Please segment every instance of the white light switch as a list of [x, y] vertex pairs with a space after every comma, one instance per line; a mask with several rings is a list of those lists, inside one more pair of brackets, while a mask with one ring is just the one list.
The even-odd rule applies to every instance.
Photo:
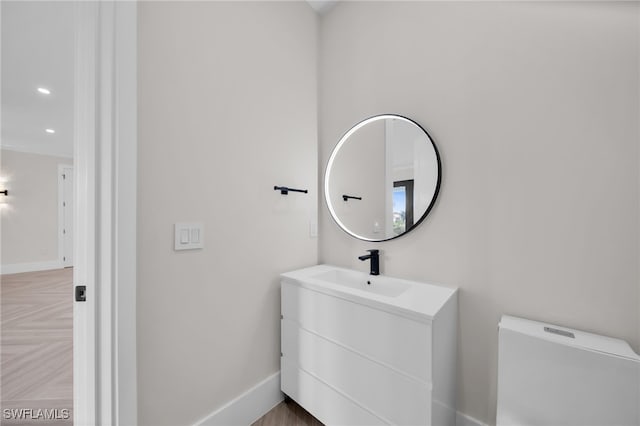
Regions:
[[203, 223], [176, 223], [174, 229], [174, 249], [179, 250], [202, 249], [204, 245]]

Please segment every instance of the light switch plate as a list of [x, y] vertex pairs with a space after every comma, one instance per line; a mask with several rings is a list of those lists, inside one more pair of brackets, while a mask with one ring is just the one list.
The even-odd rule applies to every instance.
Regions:
[[203, 224], [190, 222], [188, 223], [184, 222], [174, 224], [174, 250], [181, 250], [202, 249], [204, 246], [204, 241]]
[[381, 229], [380, 223], [376, 221], [373, 225], [373, 233], [376, 234], [380, 233]]

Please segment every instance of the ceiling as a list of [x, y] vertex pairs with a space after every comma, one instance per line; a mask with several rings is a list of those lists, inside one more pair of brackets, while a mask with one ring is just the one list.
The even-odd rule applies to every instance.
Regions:
[[[73, 3], [69, 1], [0, 1], [2, 19], [1, 26], [1, 146], [5, 149], [66, 157], [73, 157], [74, 50], [74, 22]], [[319, 14], [325, 14], [336, 4], [337, 0], [307, 0], [308, 4]], [[36, 90], [40, 87], [49, 89], [52, 94], [44, 95]], [[47, 133], [45, 129], [53, 129], [55, 133]]]
[[[1, 148], [67, 157], [73, 156], [74, 45], [73, 6], [71, 2], [42, 2], [2, 1], [0, 5], [2, 17], [1, 28], [1, 89]], [[36, 91], [39, 87], [50, 89], [51, 95], [45, 95]], [[54, 134], [47, 133], [45, 129], [55, 130]]]

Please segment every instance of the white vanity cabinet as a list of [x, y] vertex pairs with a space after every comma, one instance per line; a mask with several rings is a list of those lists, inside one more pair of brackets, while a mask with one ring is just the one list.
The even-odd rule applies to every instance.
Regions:
[[[325, 264], [281, 275], [282, 329], [281, 390], [326, 425], [455, 425], [455, 410], [457, 290], [451, 288], [384, 277], [372, 277], [362, 274], [363, 288], [357, 288], [358, 272], [344, 269], [338, 274], [328, 275], [326, 271], [340, 269]], [[392, 297], [377, 293], [375, 286], [384, 286], [385, 292], [397, 283], [404, 290]], [[317, 279], [324, 276], [354, 278], [347, 284]]]

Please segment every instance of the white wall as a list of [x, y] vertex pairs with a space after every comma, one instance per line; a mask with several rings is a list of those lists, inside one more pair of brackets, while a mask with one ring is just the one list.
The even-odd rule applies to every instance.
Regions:
[[19, 270], [23, 264], [30, 264], [26, 268], [39, 265], [58, 264], [58, 202], [59, 198], [58, 177], [58, 165], [63, 164], [73, 165], [73, 159], [60, 157], [20, 152], [3, 149], [1, 153], [1, 163], [0, 176], [7, 183], [0, 183], [0, 190], [8, 189], [9, 196], [0, 195], [0, 203], [4, 204], [1, 209], [1, 257], [3, 269], [6, 265], [12, 270]]
[[[317, 181], [316, 16], [305, 2], [140, 2], [139, 6], [138, 53], [139, 156], [138, 167], [138, 371], [139, 423], [143, 425], [190, 425], [279, 370], [279, 273], [317, 263], [317, 239], [309, 237], [309, 222], [317, 220]], [[173, 252], [173, 223], [181, 221], [204, 221], [206, 246], [202, 251]], [[274, 184], [310, 189], [310, 194], [290, 193], [287, 197], [273, 190]]]
[[442, 282], [461, 287], [460, 302], [458, 409], [487, 423], [495, 421], [498, 319], [504, 313], [546, 321], [626, 339], [640, 349], [638, 316], [639, 200], [638, 175], [639, 100], [638, 5], [634, 3], [550, 2], [341, 2], [320, 21], [319, 70], [320, 165], [323, 169], [333, 146], [345, 130], [363, 118], [380, 113], [397, 113], [415, 119], [429, 131], [442, 154], [443, 178], [439, 199], [426, 221], [410, 234], [387, 243], [375, 244], [356, 241], [337, 228], [321, 205], [320, 261], [365, 270], [368, 266], [356, 258], [373, 246], [383, 250], [382, 273], [401, 277]]

